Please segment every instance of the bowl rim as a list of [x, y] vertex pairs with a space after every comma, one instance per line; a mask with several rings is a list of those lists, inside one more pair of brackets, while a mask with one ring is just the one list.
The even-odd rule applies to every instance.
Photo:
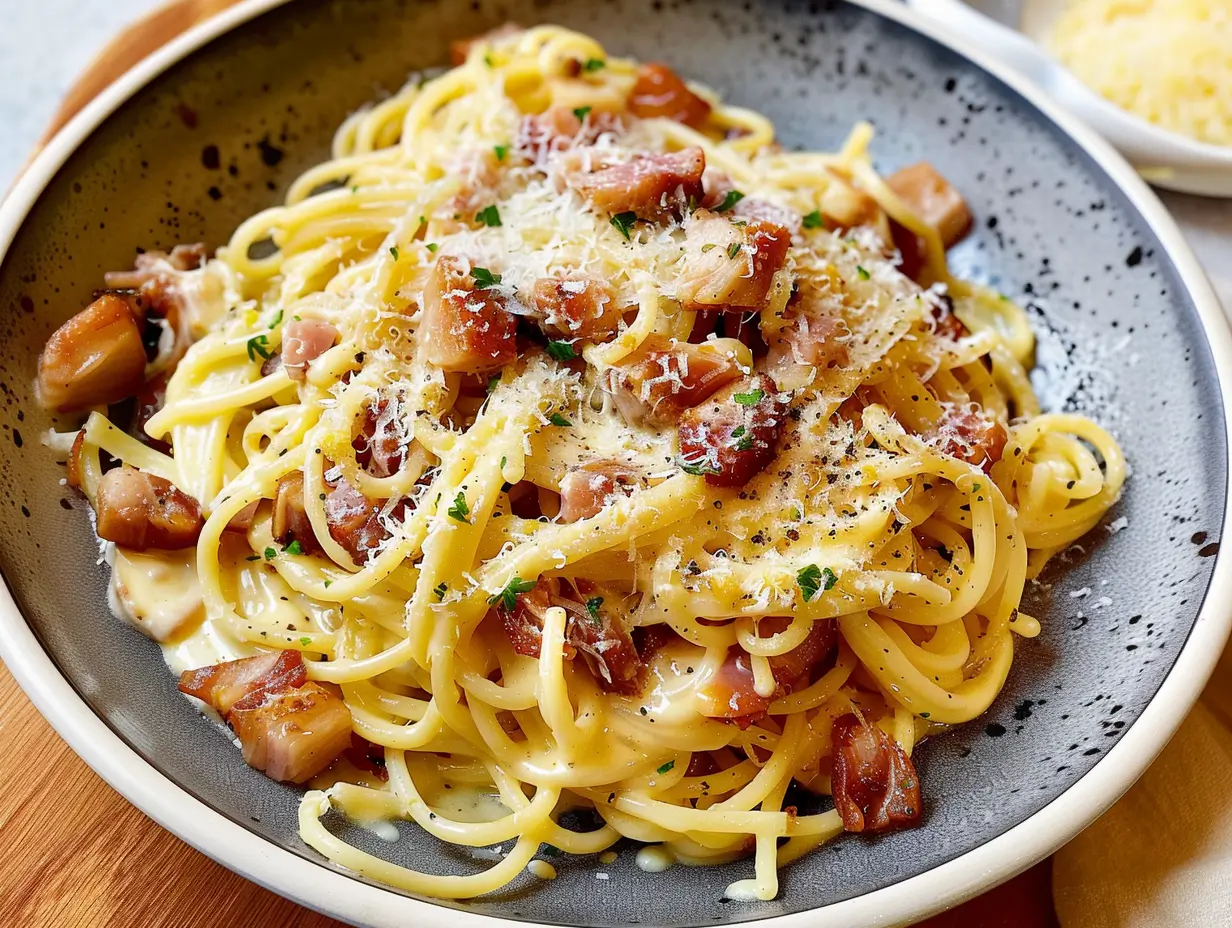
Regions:
[[[0, 655], [35, 706], [78, 755], [125, 798], [166, 829], [227, 868], [287, 898], [344, 921], [373, 928], [401, 928], [410, 916], [429, 928], [491, 928], [495, 923], [517, 928], [531, 923], [467, 911], [417, 899], [365, 882], [284, 849], [232, 821], [158, 771], [108, 727], [60, 673], [27, 624], [6, 585], [0, 590]], [[1218, 555], [1192, 631], [1158, 690], [1118, 742], [1081, 778], [1036, 813], [974, 849], [912, 878], [827, 906], [760, 920], [777, 928], [810, 928], [822, 911], [830, 928], [907, 924], [953, 906], [1021, 872], [1059, 848], [1115, 802], [1147, 768], [1183, 721], [1211, 674], [1232, 628], [1232, 611], [1221, 608], [1232, 596], [1232, 556]], [[1196, 308], [1215, 367], [1223, 410], [1225, 449], [1232, 448], [1232, 333], [1211, 285], [1172, 217], [1130, 165], [1106, 142], [1049, 98], [1043, 90], [914, 10], [888, 0], [845, 0], [947, 47], [1005, 84], [1070, 138], [1109, 176], [1158, 238]], [[0, 206], [0, 260], [6, 253], [39, 196], [75, 150], [121, 105], [163, 72], [216, 38], [291, 0], [244, 0], [191, 29], [131, 68], [63, 127], [34, 158]], [[1221, 538], [1232, 512], [1231, 486], [1221, 524]]]

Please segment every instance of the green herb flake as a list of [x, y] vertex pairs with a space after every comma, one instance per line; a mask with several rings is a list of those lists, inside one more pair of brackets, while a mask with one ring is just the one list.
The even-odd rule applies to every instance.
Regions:
[[859, 278], [863, 280], [870, 280], [870, 273], [862, 266], [857, 266], [856, 271]]
[[475, 221], [483, 224], [489, 227], [500, 227], [502, 223], [498, 208], [494, 203], [486, 207], [475, 215]]
[[729, 259], [735, 259], [742, 249], [742, 245], [738, 242], [734, 242], [728, 248], [727, 252]]
[[706, 243], [701, 246], [701, 253], [705, 254], [717, 247], [715, 243]]
[[434, 243], [427, 243], [425, 246], [430, 253], [435, 253], [438, 249], [438, 244]]
[[529, 592], [535, 588], [538, 580], [525, 580], [515, 575], [500, 592], [488, 598], [487, 603], [491, 605], [499, 604], [508, 611], [515, 609], [517, 604], [516, 596]]
[[715, 211], [719, 213], [724, 213], [730, 210], [741, 200], [746, 196], [743, 192], [736, 190], [729, 190], [726, 194], [723, 200], [719, 205], [715, 207]]
[[267, 562], [277, 556], [277, 552], [275, 548], [271, 547], [266, 547], [264, 550], [264, 556]]
[[919, 717], [923, 719], [928, 719], [932, 716], [930, 712], [919, 712]]
[[755, 389], [747, 393], [740, 393], [734, 394], [733, 398], [736, 403], [743, 406], [756, 406], [764, 397], [764, 391], [760, 389]]
[[607, 66], [605, 60], [597, 58], [588, 58], [583, 64], [583, 71], [590, 73], [597, 71]]
[[328, 579], [324, 581], [324, 588], [328, 589], [331, 585], [332, 585], [333, 581]]
[[399, 249], [395, 246], [391, 246], [388, 250], [391, 255], [396, 262], [399, 257]]
[[596, 625], [601, 625], [600, 609], [604, 601], [603, 597], [594, 597], [587, 600], [585, 605], [591, 619]]
[[489, 378], [487, 385], [487, 393], [490, 394], [498, 387], [501, 381], [501, 374], [497, 374]]
[[483, 60], [486, 66], [493, 69], [494, 65], [493, 60], [490, 54], [484, 53]]
[[801, 569], [797, 575], [797, 582], [805, 602], [809, 602], [820, 592], [829, 591], [837, 581], [837, 577], [830, 568], [820, 568], [813, 563]]
[[501, 284], [501, 275], [491, 273], [487, 268], [481, 267], [472, 267], [470, 274], [474, 281], [477, 289], [487, 289], [495, 286]]
[[702, 476], [719, 473], [719, 470], [705, 461], [694, 462], [690, 462], [682, 457], [678, 457], [677, 462], [681, 469], [686, 473], [695, 476]]
[[583, 106], [574, 109], [573, 113], [579, 121], [585, 121], [587, 117], [592, 110], [592, 106]]
[[553, 425], [559, 427], [572, 427], [572, 422], [559, 413], [555, 412], [548, 417], [549, 422]]
[[610, 222], [621, 234], [626, 241], [630, 241], [630, 231], [637, 218], [637, 214], [631, 211], [627, 211], [616, 214], [611, 217]]
[[299, 556], [303, 554], [303, 549], [301, 543], [297, 540], [293, 540], [290, 544], [286, 546], [284, 550], [287, 554]]
[[507, 464], [507, 456], [502, 456], [500, 463], [500, 470], [503, 471]]
[[312, 642], [311, 637], [304, 636], [299, 639], [299, 643], [303, 646], [309, 646]]
[[448, 590], [447, 583], [443, 581], [433, 589], [433, 594], [438, 602], [442, 602], [447, 591]]
[[549, 356], [558, 361], [567, 361], [575, 359], [577, 355], [572, 345], [567, 342], [561, 341], [549, 341], [546, 350]]
[[273, 331], [282, 321], [284, 313], [283, 309], [279, 309], [273, 319], [269, 324], [268, 328]]
[[359, 189], [358, 185], [353, 185], [350, 189], [352, 193], [353, 194], [354, 194], [358, 193]]
[[675, 760], [666, 762], [657, 769], [658, 774], [665, 774], [673, 769], [675, 765]]
[[456, 496], [452, 506], [447, 510], [447, 514], [451, 517], [462, 522], [470, 522], [467, 518], [470, 512], [465, 496], [464, 491], [459, 491]]
[[497, 158], [498, 162], [504, 162], [510, 149], [509, 145], [494, 145], [494, 151]]
[[810, 229], [822, 228], [824, 224], [822, 216], [819, 210], [815, 210], [803, 217], [803, 228]]
[[247, 355], [250, 362], [255, 362], [256, 356], [260, 356], [263, 360], [267, 360], [271, 357], [271, 353], [267, 350], [268, 342], [268, 337], [265, 335], [258, 335], [251, 338], [247, 341]]

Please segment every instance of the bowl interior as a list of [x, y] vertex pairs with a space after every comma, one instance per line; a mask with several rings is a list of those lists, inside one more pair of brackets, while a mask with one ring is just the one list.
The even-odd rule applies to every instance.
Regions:
[[[277, 200], [295, 174], [326, 157], [332, 130], [351, 110], [402, 83], [413, 69], [444, 64], [448, 41], [511, 19], [526, 24], [550, 20], [594, 34], [614, 53], [662, 61], [773, 118], [785, 146], [834, 149], [855, 120], [872, 119], [881, 169], [928, 158], [966, 194], [979, 221], [975, 233], [952, 256], [959, 272], [990, 282], [1028, 306], [1040, 338], [1035, 381], [1047, 408], [1088, 413], [1116, 433], [1135, 469], [1123, 500], [1101, 526], [1032, 592], [1026, 608], [1044, 621], [1040, 639], [1020, 642], [1007, 688], [986, 718], [922, 745], [917, 755], [926, 799], [926, 822], [919, 830], [874, 840], [843, 838], [783, 871], [780, 898], [767, 904], [723, 903], [723, 887], [750, 872], [750, 863], [647, 875], [624, 847], [615, 863], [555, 858], [560, 878], [545, 884], [526, 873], [500, 895], [454, 904], [474, 912], [553, 923], [694, 925], [755, 919], [808, 909], [875, 890], [967, 852], [1034, 814], [1094, 766], [1150, 701], [1184, 644], [1207, 588], [1225, 504], [1226, 470], [1223, 418], [1213, 363], [1191, 300], [1155, 235], [1097, 163], [1016, 93], [945, 47], [863, 8], [840, 2], [725, 2], [721, 0], [476, 0], [468, 6], [442, 0], [302, 0], [260, 16], [175, 66], [120, 108], [66, 163], [34, 207], [0, 268], [3, 344], [0, 354], [0, 469], [8, 489], [0, 513], [0, 569], [29, 623], [70, 682], [95, 711], [147, 761], [216, 809], [288, 852], [318, 859], [296, 836], [297, 793], [248, 769], [228, 739], [179, 696], [156, 646], [108, 614], [96, 543], [81, 503], [59, 483], [63, 473], [39, 438], [51, 424], [32, 399], [35, 360], [48, 333], [90, 299], [105, 270], [130, 266], [135, 250], [201, 240], [216, 248], [242, 219]], [[472, 872], [492, 859], [442, 845], [409, 826], [396, 846], [336, 822], [352, 841], [400, 862], [434, 872]]]

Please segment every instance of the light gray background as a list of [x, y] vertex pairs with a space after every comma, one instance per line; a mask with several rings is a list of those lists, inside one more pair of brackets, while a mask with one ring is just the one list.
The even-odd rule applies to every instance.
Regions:
[[[111, 36], [126, 24], [160, 5], [161, 0], [0, 0], [0, 190], [7, 190], [54, 111], [59, 100], [74, 79]], [[1232, 306], [1232, 201], [1211, 200], [1165, 193], [1163, 197], [1180, 222], [1223, 296], [1226, 306]]]

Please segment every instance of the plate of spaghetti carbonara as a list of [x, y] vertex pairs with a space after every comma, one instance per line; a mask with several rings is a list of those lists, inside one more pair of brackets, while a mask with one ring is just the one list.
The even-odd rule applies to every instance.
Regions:
[[[221, 248], [185, 243], [106, 275], [94, 300], [49, 337], [38, 363], [38, 400], [57, 417], [66, 484], [87, 501], [110, 573], [111, 608], [159, 644], [183, 694], [235, 742], [234, 759], [299, 792], [298, 836], [319, 857], [380, 884], [435, 899], [469, 899], [500, 891], [527, 872], [549, 880], [562, 860], [632, 845], [647, 868], [741, 863], [725, 897], [753, 903], [777, 898], [783, 871], [823, 846], [929, 829], [929, 799], [947, 788], [916, 769], [921, 746], [980, 719], [998, 699], [1021, 643], [1042, 632], [1023, 591], [1051, 561], [1100, 525], [1122, 494], [1128, 462], [1108, 429], [1078, 412], [1043, 412], [1030, 378], [1037, 343], [1027, 312], [1004, 292], [952, 271], [946, 257], [978, 219], [945, 172], [945, 151], [881, 174], [873, 126], [858, 121], [836, 151], [788, 150], [763, 114], [734, 105], [666, 63], [614, 56], [596, 38], [560, 26], [506, 27], [453, 44], [451, 62], [344, 120], [327, 159], [297, 177], [281, 202], [243, 221]], [[442, 874], [396, 864], [344, 838], [338, 821], [431, 836], [462, 849], [501, 848], [482, 869]], [[581, 812], [595, 823], [582, 832], [560, 821]]]

